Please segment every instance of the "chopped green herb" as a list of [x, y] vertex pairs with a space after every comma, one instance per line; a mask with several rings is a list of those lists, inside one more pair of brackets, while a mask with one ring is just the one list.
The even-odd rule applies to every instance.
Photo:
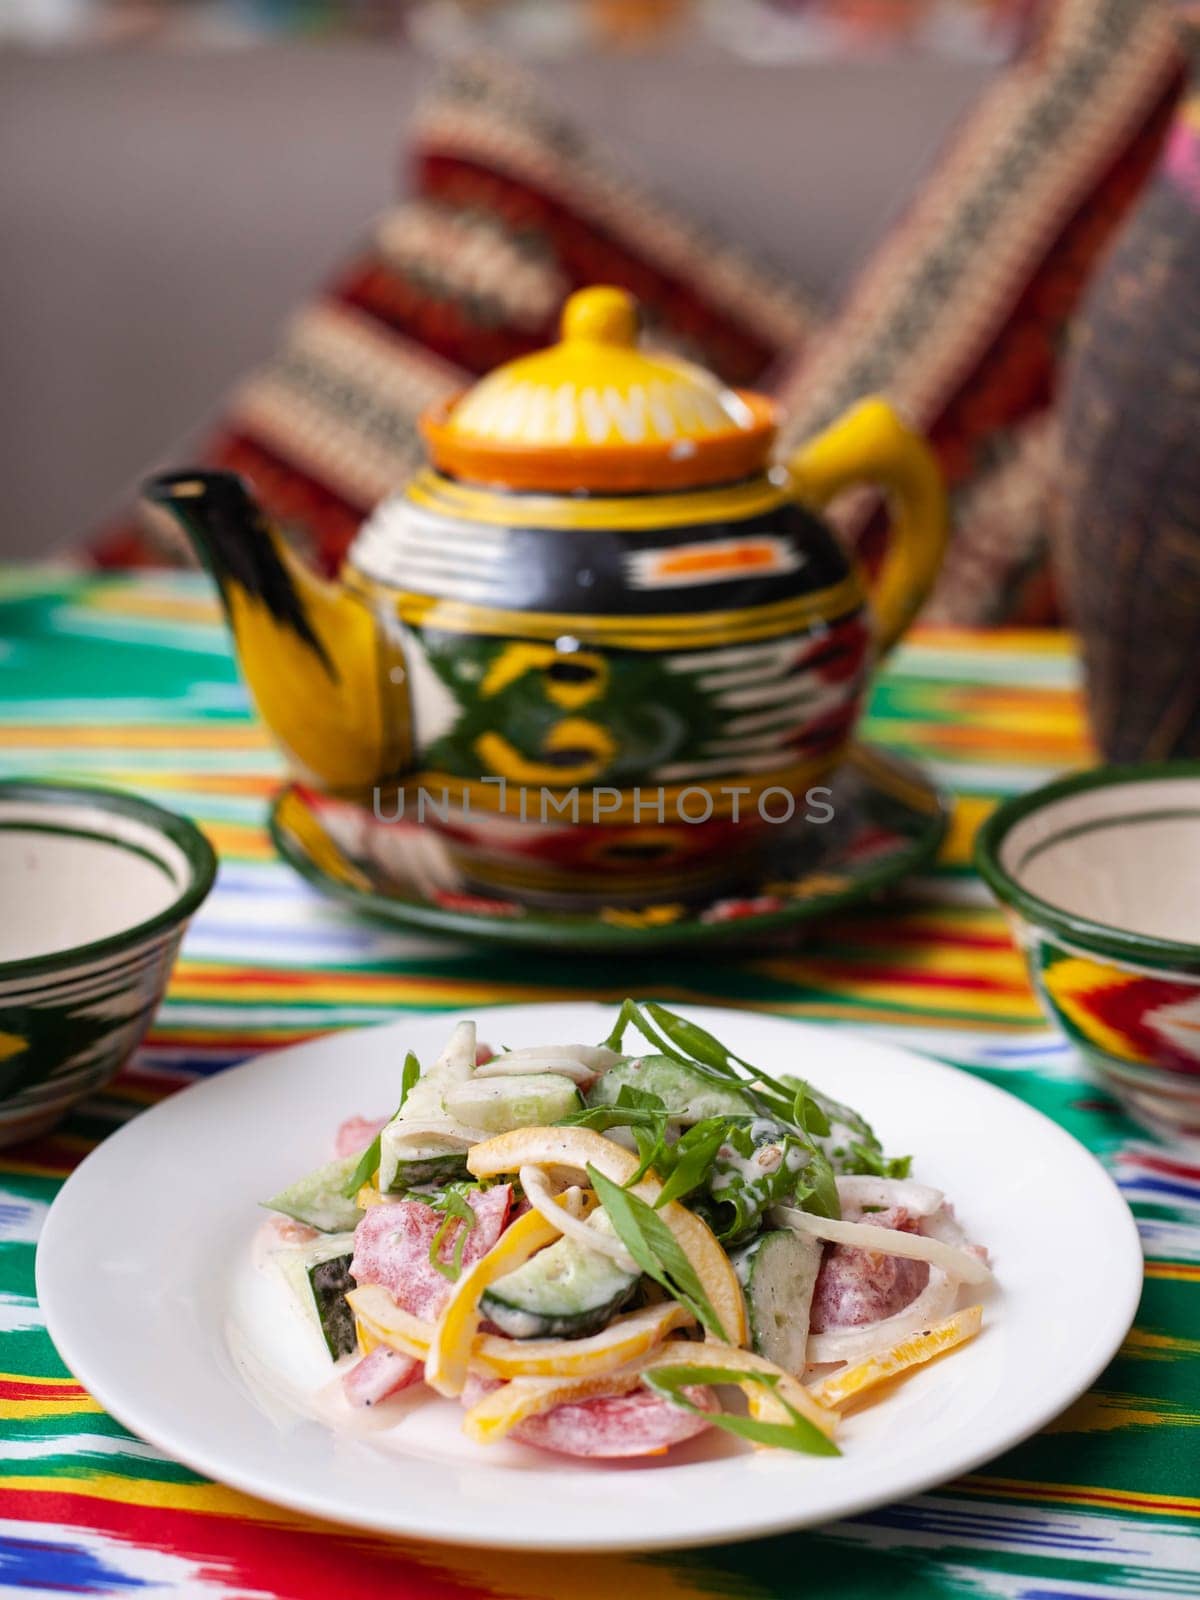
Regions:
[[879, 1148], [868, 1146], [859, 1141], [851, 1141], [848, 1153], [850, 1164], [846, 1170], [887, 1178], [903, 1179], [909, 1176], [912, 1157], [886, 1158]]
[[608, 1037], [602, 1042], [604, 1047], [617, 1051], [620, 1049], [624, 1034], [630, 1023], [636, 1021], [637, 1008], [635, 1002], [628, 998], [622, 1002], [616, 1021]]
[[634, 1183], [642, 1179], [665, 1147], [665, 1136], [669, 1115], [665, 1104], [659, 1095], [628, 1085], [622, 1085], [615, 1105], [593, 1107], [562, 1118], [558, 1126], [580, 1126], [601, 1132], [617, 1127], [629, 1128], [639, 1153], [639, 1165], [629, 1183]]
[[716, 1155], [735, 1123], [728, 1117], [706, 1118], [688, 1129], [674, 1145], [666, 1146], [664, 1152], [667, 1160], [661, 1162], [656, 1169], [664, 1180], [663, 1189], [654, 1204], [657, 1210], [670, 1201], [683, 1199], [706, 1183], [711, 1173]]
[[655, 1113], [618, 1104], [609, 1106], [598, 1106], [571, 1113], [560, 1119], [554, 1126], [567, 1127], [581, 1127], [604, 1133], [615, 1127], [644, 1128], [653, 1128], [659, 1119]]
[[615, 1104], [596, 1106], [569, 1114], [558, 1122], [557, 1126], [577, 1126], [604, 1132], [614, 1127], [646, 1128], [659, 1132], [668, 1119], [667, 1107], [659, 1095], [628, 1085], [622, 1085]]
[[633, 1127], [631, 1131], [639, 1156], [639, 1163], [624, 1185], [627, 1189], [636, 1186], [652, 1169], [656, 1170], [663, 1165], [663, 1157], [667, 1148], [664, 1123], [663, 1127], [652, 1131], [643, 1127]]
[[872, 1127], [858, 1111], [836, 1100], [798, 1078], [788, 1077], [785, 1081], [804, 1101], [810, 1134], [825, 1142], [823, 1148], [837, 1174], [866, 1174], [889, 1178], [902, 1178], [908, 1175], [912, 1157], [889, 1158], [884, 1155], [880, 1142]]
[[804, 1080], [788, 1078], [789, 1085], [794, 1082], [798, 1084], [793, 1107], [795, 1121], [811, 1135], [826, 1137], [830, 1134], [831, 1126], [827, 1113]]
[[629, 998], [622, 1003], [617, 1022], [606, 1043], [611, 1048], [619, 1048], [627, 1027], [632, 1023], [659, 1052], [723, 1085], [734, 1084], [762, 1113], [793, 1126], [797, 1121], [797, 1084], [778, 1080], [732, 1052], [706, 1030], [653, 1001], [641, 1005]]
[[[814, 1455], [837, 1456], [841, 1453], [836, 1445], [812, 1422], [795, 1409], [777, 1390], [779, 1380], [775, 1374], [680, 1363], [649, 1368], [642, 1378], [647, 1387], [680, 1408], [704, 1416], [715, 1426], [736, 1436], [757, 1443]], [[683, 1390], [694, 1385], [741, 1384], [751, 1381], [773, 1391], [789, 1417], [788, 1423], [771, 1422], [719, 1412], [706, 1412], [690, 1400]]]
[[716, 1338], [727, 1341], [727, 1336], [693, 1266], [669, 1227], [652, 1207], [640, 1198], [606, 1177], [589, 1164], [587, 1175], [617, 1235], [641, 1270], [693, 1313], [704, 1328]]
[[[692, 1130], [675, 1144], [668, 1142], [666, 1124], [656, 1125], [654, 1118], [629, 1116], [622, 1124], [630, 1127], [641, 1158], [632, 1185], [653, 1168], [668, 1187], [667, 1199], [693, 1195], [704, 1185], [700, 1162], [691, 1155], [697, 1144], [710, 1149], [709, 1194], [692, 1199], [691, 1205], [714, 1223], [722, 1241], [746, 1237], [769, 1204], [788, 1198], [811, 1212], [836, 1218], [841, 1214], [836, 1182], [837, 1173], [870, 1173], [885, 1177], [907, 1176], [909, 1160], [886, 1158], [870, 1125], [860, 1115], [796, 1076], [774, 1078], [735, 1054], [702, 1027], [652, 1001], [624, 1000], [607, 1045], [618, 1050], [631, 1023], [664, 1056], [721, 1085], [736, 1084], [762, 1118], [778, 1124], [780, 1138], [792, 1141], [783, 1151], [790, 1168], [764, 1187], [771, 1189], [760, 1205], [753, 1203], [762, 1181], [727, 1162], [723, 1181], [716, 1154], [727, 1142], [744, 1161], [754, 1148], [741, 1118], [730, 1117], [719, 1139], [714, 1131], [701, 1137]], [[796, 1160], [796, 1146], [807, 1152], [803, 1161]], [[602, 1126], [599, 1117], [584, 1125]], [[623, 1125], [607, 1120], [605, 1127]]]
[[[450, 1185], [428, 1202], [432, 1208], [445, 1212], [444, 1219], [430, 1243], [429, 1263], [443, 1276], [455, 1283], [461, 1275], [465, 1245], [478, 1220], [474, 1211], [467, 1201], [462, 1186]], [[447, 1262], [441, 1259], [441, 1247], [455, 1224], [459, 1225], [455, 1237], [451, 1260]]]
[[[361, 1187], [372, 1180], [379, 1168], [381, 1153], [381, 1135], [377, 1134], [365, 1151], [343, 1189], [345, 1198], [353, 1198]], [[410, 1051], [406, 1057], [402, 1077], [401, 1099], [396, 1111], [390, 1121], [398, 1115], [420, 1074], [420, 1064], [414, 1053]]]
[[776, 1123], [764, 1120], [749, 1126], [727, 1125], [721, 1146], [715, 1153], [708, 1187], [712, 1202], [710, 1214], [717, 1238], [726, 1245], [744, 1241], [757, 1231], [769, 1207], [808, 1192], [810, 1169], [817, 1158], [807, 1140]]
[[797, 1205], [815, 1214], [837, 1219], [842, 1216], [833, 1165], [819, 1144], [810, 1144], [808, 1161], [798, 1175], [799, 1180], [793, 1192]]
[[677, 1050], [683, 1051], [685, 1059], [707, 1066], [726, 1077], [740, 1077], [732, 1069], [732, 1064], [737, 1063], [754, 1071], [750, 1064], [735, 1056], [722, 1043], [700, 1026], [653, 1002], [647, 1002], [643, 1009]]

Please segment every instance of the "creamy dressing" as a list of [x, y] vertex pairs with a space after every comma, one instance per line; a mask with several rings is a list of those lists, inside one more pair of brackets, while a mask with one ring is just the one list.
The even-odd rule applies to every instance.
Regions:
[[[783, 1158], [780, 1145], [776, 1143], [761, 1143], [748, 1155], [743, 1155], [730, 1144], [723, 1144], [717, 1152], [725, 1170], [713, 1174], [710, 1184], [712, 1194], [717, 1195], [738, 1182], [765, 1202], [769, 1195], [769, 1180], [778, 1169]], [[749, 1134], [753, 1141], [763, 1140], [780, 1131], [777, 1124], [767, 1119], [757, 1119], [749, 1124]]]
[[814, 1141], [832, 1161], [846, 1157], [852, 1142], [860, 1142], [864, 1139], [860, 1130], [848, 1124], [830, 1118], [830, 1134], [823, 1136], [814, 1136]]

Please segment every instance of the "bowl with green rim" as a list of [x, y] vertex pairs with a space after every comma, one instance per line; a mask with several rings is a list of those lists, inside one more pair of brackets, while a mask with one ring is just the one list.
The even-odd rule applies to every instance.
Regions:
[[35, 1137], [54, 1125], [76, 1101], [110, 1081], [146, 1032], [165, 991], [187, 922], [208, 894], [216, 874], [216, 856], [207, 839], [192, 822], [137, 797], [112, 790], [56, 783], [0, 781], [0, 1145]]
[[1136, 1120], [1157, 1134], [1200, 1148], [1200, 762], [1173, 762], [1106, 767], [1072, 775], [1005, 802], [984, 824], [976, 841], [976, 866], [1005, 908], [1044, 1007]]

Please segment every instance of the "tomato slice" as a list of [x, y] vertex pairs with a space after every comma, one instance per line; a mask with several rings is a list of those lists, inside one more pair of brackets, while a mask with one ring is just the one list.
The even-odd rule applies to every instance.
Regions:
[[[541, 1449], [575, 1457], [594, 1458], [634, 1457], [658, 1454], [705, 1431], [711, 1426], [705, 1417], [688, 1412], [643, 1388], [625, 1394], [602, 1397], [561, 1405], [546, 1413], [526, 1418], [511, 1431], [510, 1438]], [[709, 1389], [692, 1387], [686, 1391], [689, 1400], [707, 1410], [717, 1410], [717, 1402]]]
[[[425, 1321], [434, 1322], [453, 1294], [454, 1283], [436, 1269], [429, 1258], [433, 1240], [446, 1220], [444, 1214], [417, 1200], [373, 1205], [356, 1228], [351, 1273], [359, 1284], [379, 1284], [388, 1291], [402, 1309]], [[471, 1192], [466, 1199], [476, 1215], [476, 1225], [467, 1236], [462, 1255], [463, 1271], [491, 1250], [505, 1227], [512, 1194], [511, 1186], [503, 1183], [487, 1190]], [[441, 1261], [452, 1262], [459, 1223], [448, 1228], [439, 1250]]]
[[335, 1136], [334, 1156], [339, 1159], [363, 1153], [386, 1124], [388, 1119], [352, 1116], [341, 1123]]
[[424, 1365], [417, 1359], [380, 1345], [358, 1361], [345, 1375], [342, 1381], [343, 1391], [348, 1402], [356, 1408], [368, 1407], [376, 1404], [420, 1380]]

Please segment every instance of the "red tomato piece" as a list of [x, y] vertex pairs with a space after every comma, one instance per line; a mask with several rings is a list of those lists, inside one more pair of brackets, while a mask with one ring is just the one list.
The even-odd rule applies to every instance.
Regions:
[[[575, 1457], [616, 1458], [658, 1454], [709, 1429], [707, 1418], [688, 1412], [644, 1388], [621, 1395], [601, 1397], [558, 1406], [548, 1412], [525, 1419], [512, 1430], [510, 1438], [541, 1449]], [[709, 1412], [719, 1409], [715, 1398], [709, 1389], [692, 1387], [685, 1392], [690, 1400]]]
[[[924, 1262], [838, 1244], [827, 1246], [814, 1291], [810, 1328], [815, 1333], [868, 1324], [892, 1315], [903, 1309], [926, 1287], [930, 1270]], [[876, 1226], [908, 1232], [917, 1232], [917, 1224], [901, 1206], [864, 1217]]]
[[386, 1124], [387, 1118], [378, 1119], [355, 1116], [344, 1120], [337, 1130], [335, 1138], [335, 1158], [344, 1158], [362, 1153]]
[[342, 1382], [344, 1395], [351, 1405], [360, 1408], [377, 1404], [421, 1379], [424, 1365], [415, 1358], [381, 1345], [357, 1362], [344, 1376]]
[[[422, 1202], [410, 1200], [372, 1206], [356, 1228], [351, 1272], [358, 1284], [377, 1284], [387, 1289], [401, 1308], [426, 1321], [435, 1321], [453, 1292], [453, 1282], [437, 1270], [430, 1260], [430, 1250], [437, 1233], [446, 1221], [445, 1215]], [[464, 1269], [482, 1257], [495, 1244], [505, 1226], [512, 1195], [510, 1184], [468, 1193], [467, 1200], [477, 1219], [464, 1244], [462, 1259]], [[452, 1222], [439, 1248], [439, 1260], [451, 1264], [461, 1223]]]

